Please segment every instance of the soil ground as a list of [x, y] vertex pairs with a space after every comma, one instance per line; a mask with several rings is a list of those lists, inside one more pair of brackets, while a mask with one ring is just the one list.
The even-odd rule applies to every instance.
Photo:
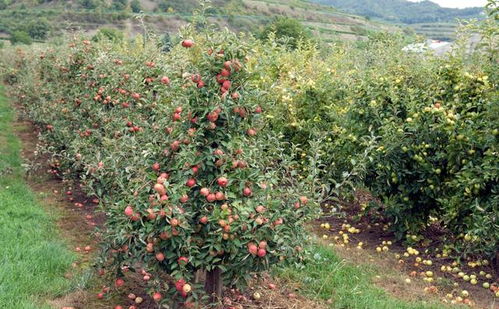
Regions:
[[[371, 219], [357, 216], [361, 211], [361, 207], [373, 199], [368, 192], [357, 191], [352, 202], [346, 202], [324, 205], [325, 214], [313, 228], [314, 232], [322, 237], [322, 241], [334, 246], [336, 252], [350, 262], [356, 264], [369, 264], [382, 270], [395, 270], [398, 272], [378, 279], [375, 283], [397, 298], [411, 301], [419, 299], [424, 300], [428, 294], [434, 294], [441, 298], [444, 303], [469, 303], [475, 308], [494, 309], [499, 307], [498, 301], [494, 294], [499, 285], [499, 271], [497, 267], [497, 261], [492, 261], [486, 266], [469, 266], [467, 262], [479, 260], [477, 259], [467, 260], [441, 256], [435, 249], [442, 248], [441, 238], [445, 232], [437, 227], [431, 227], [426, 231], [422, 232], [422, 240], [410, 246], [420, 253], [416, 255], [404, 256], [408, 248], [400, 242], [395, 241], [395, 235], [386, 228], [386, 224], [375, 215]], [[474, 285], [460, 278], [457, 273], [441, 270], [443, 266], [458, 267], [460, 272], [470, 275], [476, 275], [478, 283]], [[431, 271], [433, 275], [433, 282], [424, 281], [427, 271]], [[487, 289], [482, 286], [483, 282], [488, 282], [492, 288]], [[469, 293], [470, 297], [462, 297], [463, 289]], [[343, 234], [348, 235], [348, 244], [343, 241]], [[353, 233], [349, 233], [348, 227], [358, 229]], [[479, 273], [491, 274], [491, 278], [487, 278]], [[335, 214], [331, 214], [331, 207], [336, 208]], [[376, 251], [385, 246], [387, 250]], [[329, 229], [325, 228], [323, 224], [329, 224]], [[359, 243], [363, 244], [361, 249], [357, 248]], [[430, 260], [432, 265], [423, 263]], [[421, 258], [420, 262], [415, 261], [417, 257]], [[406, 283], [406, 279], [410, 279], [410, 284]], [[464, 301], [459, 301], [458, 295]]]

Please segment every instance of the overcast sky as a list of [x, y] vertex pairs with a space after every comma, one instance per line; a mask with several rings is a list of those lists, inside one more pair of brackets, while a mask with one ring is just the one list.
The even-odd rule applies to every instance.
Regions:
[[[445, 7], [461, 8], [470, 7], [484, 6], [487, 2], [487, 0], [431, 0], [431, 1], [439, 4], [440, 6]], [[410, 0], [408, 1], [418, 2], [422, 0], [420, 0]]]

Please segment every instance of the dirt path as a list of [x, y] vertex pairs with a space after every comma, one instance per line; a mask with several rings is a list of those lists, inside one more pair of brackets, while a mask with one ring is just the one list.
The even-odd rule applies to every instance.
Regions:
[[52, 169], [48, 164], [49, 157], [45, 155], [37, 155], [38, 131], [33, 124], [27, 121], [18, 120], [14, 125], [15, 131], [22, 143], [22, 159], [30, 165], [26, 180], [30, 187], [39, 197], [47, 212], [56, 214], [58, 229], [70, 248], [77, 252], [78, 258], [72, 265], [72, 269], [65, 274], [66, 278], [75, 280], [73, 291], [62, 299], [49, 301], [49, 304], [57, 308], [62, 308], [69, 303], [76, 308], [90, 308], [85, 306], [90, 293], [83, 289], [91, 278], [90, 272], [98, 245], [98, 237], [95, 233], [95, 227], [102, 227], [104, 217], [96, 212], [98, 201], [84, 196], [78, 188], [72, 188], [66, 185], [52, 174]]

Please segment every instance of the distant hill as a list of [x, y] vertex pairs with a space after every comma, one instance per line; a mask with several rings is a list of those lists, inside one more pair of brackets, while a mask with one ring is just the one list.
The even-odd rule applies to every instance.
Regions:
[[[48, 37], [58, 36], [64, 33], [80, 31], [92, 34], [102, 27], [114, 28], [132, 36], [143, 32], [142, 23], [136, 17], [141, 15], [147, 29], [160, 35], [166, 32], [175, 33], [179, 28], [192, 20], [194, 10], [199, 7], [199, 0], [39, 0], [0, 0], [0, 39], [9, 37], [14, 31], [23, 31], [31, 34], [35, 34], [34, 38], [42, 38], [44, 29], [50, 29]], [[257, 32], [276, 17], [288, 16], [298, 20], [312, 31], [316, 37], [326, 41], [364, 39], [369, 32], [378, 31], [402, 31], [403, 29], [396, 25], [367, 19], [363, 17], [343, 12], [331, 7], [303, 0], [212, 0], [211, 7], [207, 12], [211, 22], [236, 31]]]
[[464, 9], [444, 8], [435, 3], [430, 1], [412, 2], [404, 0], [311, 0], [314, 2], [334, 7], [350, 13], [391, 22], [410, 24], [423, 23], [430, 23], [455, 22], [457, 18], [466, 19], [475, 18], [479, 18], [483, 12], [483, 8], [468, 8]]

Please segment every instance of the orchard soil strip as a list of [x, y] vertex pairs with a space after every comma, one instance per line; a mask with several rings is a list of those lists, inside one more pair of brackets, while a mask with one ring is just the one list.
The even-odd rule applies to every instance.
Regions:
[[[73, 269], [65, 274], [66, 278], [78, 280], [77, 276], [82, 276], [89, 268], [94, 259], [98, 241], [93, 232], [96, 226], [101, 227], [104, 221], [104, 217], [95, 213], [96, 204], [82, 194], [77, 188], [71, 191], [71, 195], [66, 194], [65, 185], [61, 180], [51, 175], [52, 168], [48, 165], [49, 155], [36, 155], [38, 142], [37, 138], [39, 131], [31, 122], [19, 120], [14, 125], [16, 133], [22, 143], [22, 156], [25, 161], [30, 163], [31, 168], [26, 178], [28, 183], [37, 196], [42, 197], [43, 204], [48, 212], [57, 214], [57, 226], [69, 246], [78, 254], [78, 258], [73, 264]], [[86, 308], [86, 298], [89, 297], [88, 292], [82, 290], [80, 285], [76, 290], [62, 298], [49, 301], [50, 305], [60, 308], [70, 305], [76, 308]]]
[[[417, 268], [413, 263], [416, 256], [402, 257], [407, 248], [396, 242], [393, 234], [383, 230], [381, 221], [378, 226], [372, 223], [370, 229], [365, 218], [358, 222], [352, 220], [360, 211], [362, 203], [367, 202], [373, 198], [367, 192], [357, 192], [356, 199], [353, 203], [342, 203], [343, 210], [347, 215], [345, 219], [333, 215], [323, 216], [312, 229], [318, 236], [329, 235], [328, 240], [322, 241], [329, 245], [334, 244], [335, 251], [343, 258], [353, 264], [366, 265], [375, 265], [379, 270], [394, 269], [393, 275], [383, 270], [383, 276], [376, 276], [373, 282], [397, 298], [408, 301], [421, 300], [432, 298], [429, 294], [433, 294], [435, 299], [441, 300], [454, 289], [456, 291], [467, 290], [470, 294], [470, 298], [475, 304], [474, 308], [482, 308], [486, 309], [495, 308], [496, 302], [493, 293], [481, 286], [482, 280], [477, 285], [473, 285], [448, 272], [443, 273], [439, 268], [443, 265], [449, 265], [454, 260], [447, 258], [437, 258], [436, 256], [423, 253], [427, 249], [431, 249], [431, 245], [425, 247], [418, 245], [411, 246], [420, 252], [419, 256], [423, 260], [429, 259], [434, 263], [429, 266], [422, 263]], [[342, 246], [334, 242], [333, 236], [337, 236], [343, 224], [348, 224], [361, 230], [358, 234], [348, 233], [350, 243]], [[490, 284], [499, 282], [497, 268], [492, 265], [478, 269], [473, 269], [464, 262], [458, 267], [467, 274], [483, 270], [493, 275], [493, 279], [487, 280]], [[444, 277], [445, 286], [436, 282], [424, 283], [420, 277], [420, 271], [432, 271], [434, 275]], [[424, 234], [425, 238], [431, 240], [431, 244], [439, 244], [438, 236], [442, 236], [440, 232], [434, 230]], [[382, 247], [382, 241], [389, 241], [393, 243], [389, 247], [389, 251], [380, 253], [376, 252], [376, 247]], [[318, 227], [321, 223], [330, 223], [331, 229], [327, 231]], [[438, 288], [437, 292], [425, 292], [424, 288], [434, 285]], [[400, 263], [394, 256], [399, 253], [404, 262]], [[362, 250], [355, 248], [359, 242], [363, 242]], [[454, 281], [460, 283], [458, 288], [451, 286]], [[410, 272], [417, 272], [417, 277], [410, 276]], [[410, 278], [412, 283], [405, 283], [405, 278]]]

